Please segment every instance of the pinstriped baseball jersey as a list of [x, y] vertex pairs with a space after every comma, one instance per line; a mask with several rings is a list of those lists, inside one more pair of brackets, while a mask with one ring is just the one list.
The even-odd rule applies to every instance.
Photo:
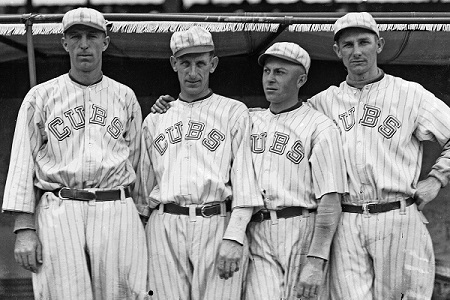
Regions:
[[54, 190], [62, 186], [74, 188], [112, 188], [129, 185], [135, 181], [135, 168], [138, 164], [140, 148], [140, 131], [142, 119], [140, 107], [133, 90], [105, 76], [99, 83], [86, 87], [73, 81], [65, 74], [32, 88], [26, 96], [19, 111], [11, 154], [11, 158], [3, 202], [3, 210], [33, 212], [35, 207], [35, 197], [33, 186], [43, 190]]
[[259, 185], [262, 192], [265, 196], [265, 204], [266, 208], [275, 210], [283, 207], [296, 206], [311, 208], [317, 208], [316, 199], [320, 198], [325, 194], [334, 192], [343, 193], [347, 191], [347, 185], [341, 145], [336, 141], [340, 141], [339, 132], [336, 126], [324, 115], [304, 105], [295, 110], [279, 114], [274, 114], [269, 110], [251, 112], [252, 124], [251, 146], [253, 159]]
[[[305, 105], [301, 107], [274, 115], [269, 109], [251, 112], [252, 125], [251, 144], [252, 156], [259, 186], [264, 197], [265, 207], [271, 210], [278, 210], [284, 207], [297, 206], [317, 209], [317, 199], [328, 193], [344, 193], [348, 191], [345, 167], [339, 130], [328, 117]], [[301, 267], [306, 261], [314, 231], [315, 215], [305, 217], [300, 216], [286, 219], [279, 219], [275, 225], [270, 221], [249, 224], [248, 233], [252, 258], [250, 262], [247, 283], [246, 299], [293, 299], [296, 294], [295, 288], [301, 272]], [[328, 290], [324, 285], [317, 299], [328, 299]]]
[[188, 206], [192, 204], [204, 204], [221, 201], [231, 196], [233, 200], [233, 206], [260, 206], [261, 202], [254, 174], [249, 147], [250, 122], [247, 109], [241, 102], [213, 94], [209, 98], [189, 103], [179, 100], [173, 102], [170, 110], [164, 114], [150, 114], [143, 122], [143, 142], [140, 167], [142, 178], [141, 182], [145, 182], [139, 200], [144, 202], [140, 204], [142, 208], [149, 204], [153, 209], [160, 203], [176, 203], [182, 206]]
[[[422, 148], [421, 141], [427, 140], [438, 141], [441, 146], [446, 145], [450, 137], [450, 108], [444, 103], [417, 83], [407, 81], [400, 78], [385, 74], [382, 80], [367, 85], [361, 90], [351, 87], [345, 81], [338, 87], [333, 86], [313, 97], [308, 101], [312, 106], [334, 120], [341, 130], [343, 143], [343, 147], [349, 178], [350, 199], [344, 201], [359, 204], [369, 201], [389, 202], [408, 197], [414, 195], [422, 162]], [[446, 183], [450, 174], [450, 151], [445, 150], [433, 168], [432, 173]]]
[[[445, 185], [448, 181], [449, 170], [450, 108], [420, 85], [394, 76], [384, 74], [380, 80], [366, 85], [361, 89], [354, 88], [344, 82], [338, 87], [331, 87], [310, 99], [310, 104], [334, 120], [340, 126], [349, 181], [350, 197], [343, 201], [359, 205], [369, 202], [391, 202], [401, 200], [414, 195], [418, 181], [422, 160], [422, 141], [426, 140], [437, 141], [444, 148], [440, 157], [432, 168], [431, 175], [435, 176]], [[332, 299], [431, 299], [434, 276], [434, 255], [430, 236], [414, 204], [409, 207], [378, 214], [367, 215], [348, 213], [343, 213], [340, 224], [335, 235], [330, 263], [330, 276]]]
[[33, 276], [33, 288], [36, 299], [133, 299], [146, 293], [147, 268], [141, 268], [147, 264], [147, 251], [144, 229], [133, 201], [123, 193], [120, 200], [98, 202], [71, 200], [62, 200], [51, 192], [45, 192], [40, 200], [35, 199], [34, 188], [49, 191], [62, 187], [85, 189], [115, 189], [128, 186], [135, 180], [135, 169], [139, 161], [141, 124], [142, 120], [141, 110], [134, 93], [131, 89], [105, 76], [97, 83], [85, 87], [73, 81], [65, 74], [32, 88], [26, 96], [19, 111], [11, 154], [11, 159], [2, 210], [35, 213], [36, 228], [42, 247], [43, 262]]

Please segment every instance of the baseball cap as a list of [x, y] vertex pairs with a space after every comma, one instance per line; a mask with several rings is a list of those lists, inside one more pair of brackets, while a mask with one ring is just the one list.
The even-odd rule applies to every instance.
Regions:
[[177, 57], [190, 53], [204, 53], [209, 52], [214, 50], [214, 45], [211, 33], [205, 29], [198, 26], [194, 26], [184, 31], [174, 32], [171, 38], [170, 43], [170, 47], [174, 56]]
[[65, 32], [71, 27], [78, 24], [85, 25], [97, 29], [106, 33], [107, 31], [106, 27], [107, 23], [102, 13], [94, 9], [84, 7], [80, 7], [69, 11], [65, 13], [62, 20], [63, 32]]
[[366, 29], [375, 33], [379, 38], [379, 30], [377, 24], [374, 19], [369, 13], [365, 12], [351, 12], [353, 13], [348, 13], [342, 17], [337, 20], [334, 24], [334, 40], [336, 41], [342, 31], [347, 28], [361, 28]]
[[311, 61], [310, 57], [306, 50], [305, 50], [297, 44], [289, 42], [277, 42], [270, 46], [264, 53], [259, 56], [258, 61], [259, 65], [263, 66], [266, 58], [269, 56], [273, 56], [301, 65], [305, 68], [307, 74], [309, 71]]

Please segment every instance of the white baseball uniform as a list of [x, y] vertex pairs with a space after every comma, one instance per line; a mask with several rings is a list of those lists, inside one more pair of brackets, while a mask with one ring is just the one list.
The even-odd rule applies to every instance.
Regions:
[[[349, 184], [349, 197], [343, 198], [343, 203], [358, 205], [369, 203], [384, 203], [402, 200], [414, 196], [420, 172], [422, 160], [422, 140], [436, 141], [445, 148], [429, 174], [438, 178], [443, 185], [447, 185], [450, 168], [449, 140], [450, 136], [450, 108], [420, 85], [384, 73], [379, 79], [359, 89], [352, 87], [346, 82], [341, 83], [339, 87], [333, 86], [313, 97], [308, 101], [312, 106], [334, 120], [341, 130]], [[430, 236], [419, 214], [418, 207], [414, 204], [408, 207], [377, 214], [361, 214], [344, 212], [334, 240], [331, 261], [331, 275], [333, 299], [368, 299], [431, 299], [434, 275], [434, 256]]]
[[[180, 206], [193, 208], [205, 205], [223, 202], [227, 199], [232, 199], [232, 207], [262, 206], [262, 199], [258, 190], [251, 159], [249, 143], [250, 123], [247, 109], [243, 103], [212, 93], [206, 97], [190, 103], [178, 99], [172, 103], [172, 107], [164, 114], [149, 114], [143, 124], [141, 161], [139, 170], [142, 184], [138, 206], [144, 214], [148, 206], [162, 208], [164, 204], [174, 203]], [[240, 299], [249, 256], [243, 258], [240, 270], [227, 280], [220, 279], [215, 262], [219, 244], [226, 232], [229, 216], [215, 215], [209, 218], [191, 215], [175, 215], [154, 210], [151, 215], [146, 228], [149, 250], [149, 286], [157, 299]]]
[[[73, 81], [67, 73], [34, 87], [28, 92], [19, 111], [11, 154], [11, 160], [3, 200], [3, 211], [36, 213], [36, 228], [43, 248], [43, 263], [32, 279], [36, 299], [133, 299], [140, 293], [146, 292], [146, 276], [147, 253], [144, 230], [133, 200], [125, 197], [124, 191], [120, 200], [99, 202], [94, 201], [62, 200], [50, 191], [63, 187], [94, 190], [105, 190], [118, 189], [122, 191], [135, 181], [135, 169], [138, 163], [140, 148], [141, 110], [134, 93], [130, 88], [105, 76], [97, 83], [86, 87]], [[34, 192], [38, 189], [45, 192], [37, 201]]]
[[[286, 207], [301, 207], [315, 210], [318, 206], [318, 199], [329, 193], [345, 193], [347, 189], [345, 166], [339, 130], [328, 117], [303, 104], [277, 114], [272, 113], [270, 109], [251, 112], [252, 125], [251, 144], [252, 156], [260, 190], [264, 197], [265, 208], [269, 210], [279, 210]], [[295, 287], [298, 281], [300, 272], [308, 254], [328, 259], [329, 249], [324, 250], [324, 257], [309, 252], [314, 230], [316, 212], [289, 218], [279, 218], [275, 223], [271, 220], [250, 223], [248, 229], [251, 256], [247, 285], [246, 299], [296, 299]], [[327, 289], [324, 285], [319, 299], [328, 299]]]

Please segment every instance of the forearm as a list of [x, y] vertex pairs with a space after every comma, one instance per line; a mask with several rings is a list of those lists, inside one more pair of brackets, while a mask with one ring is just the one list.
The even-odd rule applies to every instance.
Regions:
[[235, 207], [232, 212], [226, 231], [223, 237], [223, 239], [233, 240], [241, 244], [243, 244], [245, 236], [246, 229], [249, 222], [251, 218], [253, 211], [253, 207]]
[[320, 201], [316, 217], [314, 233], [308, 254], [308, 256], [321, 258], [325, 260], [328, 260], [333, 237], [336, 231], [340, 218], [342, 209], [341, 208], [340, 195], [336, 193], [325, 194]]
[[440, 156], [432, 167], [432, 169], [428, 175], [435, 178], [441, 183], [441, 187], [445, 187], [448, 183], [450, 175], [450, 141], [448, 141], [444, 146], [443, 148]]

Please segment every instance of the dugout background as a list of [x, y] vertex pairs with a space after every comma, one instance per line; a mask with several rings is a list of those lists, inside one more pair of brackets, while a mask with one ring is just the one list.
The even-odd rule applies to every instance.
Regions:
[[[105, 54], [103, 68], [104, 74], [129, 86], [135, 91], [141, 105], [144, 117], [148, 114], [151, 106], [160, 94], [169, 94], [176, 97], [179, 92], [177, 77], [170, 67], [169, 59], [137, 59], [112, 57]], [[0, 63], [0, 102], [2, 106], [0, 114], [1, 118], [0, 169], [0, 196], [1, 202], [8, 167], [11, 147], [17, 113], [23, 98], [29, 89], [28, 65], [26, 59]], [[267, 107], [268, 103], [264, 99], [261, 83], [262, 68], [257, 64], [257, 56], [244, 56], [221, 57], [217, 70], [211, 77], [210, 85], [214, 92], [240, 100], [250, 107]], [[30, 288], [29, 284], [18, 287], [9, 283], [21, 281], [29, 282], [30, 273], [18, 267], [13, 258], [14, 236], [12, 230], [13, 218], [6, 214], [0, 214], [0, 296], [8, 294], [22, 295], [19, 299], [28, 299]], [[380, 65], [385, 72], [421, 83], [426, 88], [450, 105], [450, 65], [433, 66], [417, 65]], [[431, 223], [427, 226], [432, 235], [436, 256], [450, 261], [450, 187], [442, 189], [435, 201], [427, 205], [424, 213]], [[300, 92], [300, 98], [305, 99], [333, 84], [337, 85], [345, 78], [346, 72], [341, 62], [313, 60], [308, 80]], [[68, 57], [37, 58], [37, 82], [40, 83], [67, 72], [70, 66]], [[440, 147], [427, 142], [424, 153], [423, 174], [427, 174], [432, 164], [440, 153]]]

